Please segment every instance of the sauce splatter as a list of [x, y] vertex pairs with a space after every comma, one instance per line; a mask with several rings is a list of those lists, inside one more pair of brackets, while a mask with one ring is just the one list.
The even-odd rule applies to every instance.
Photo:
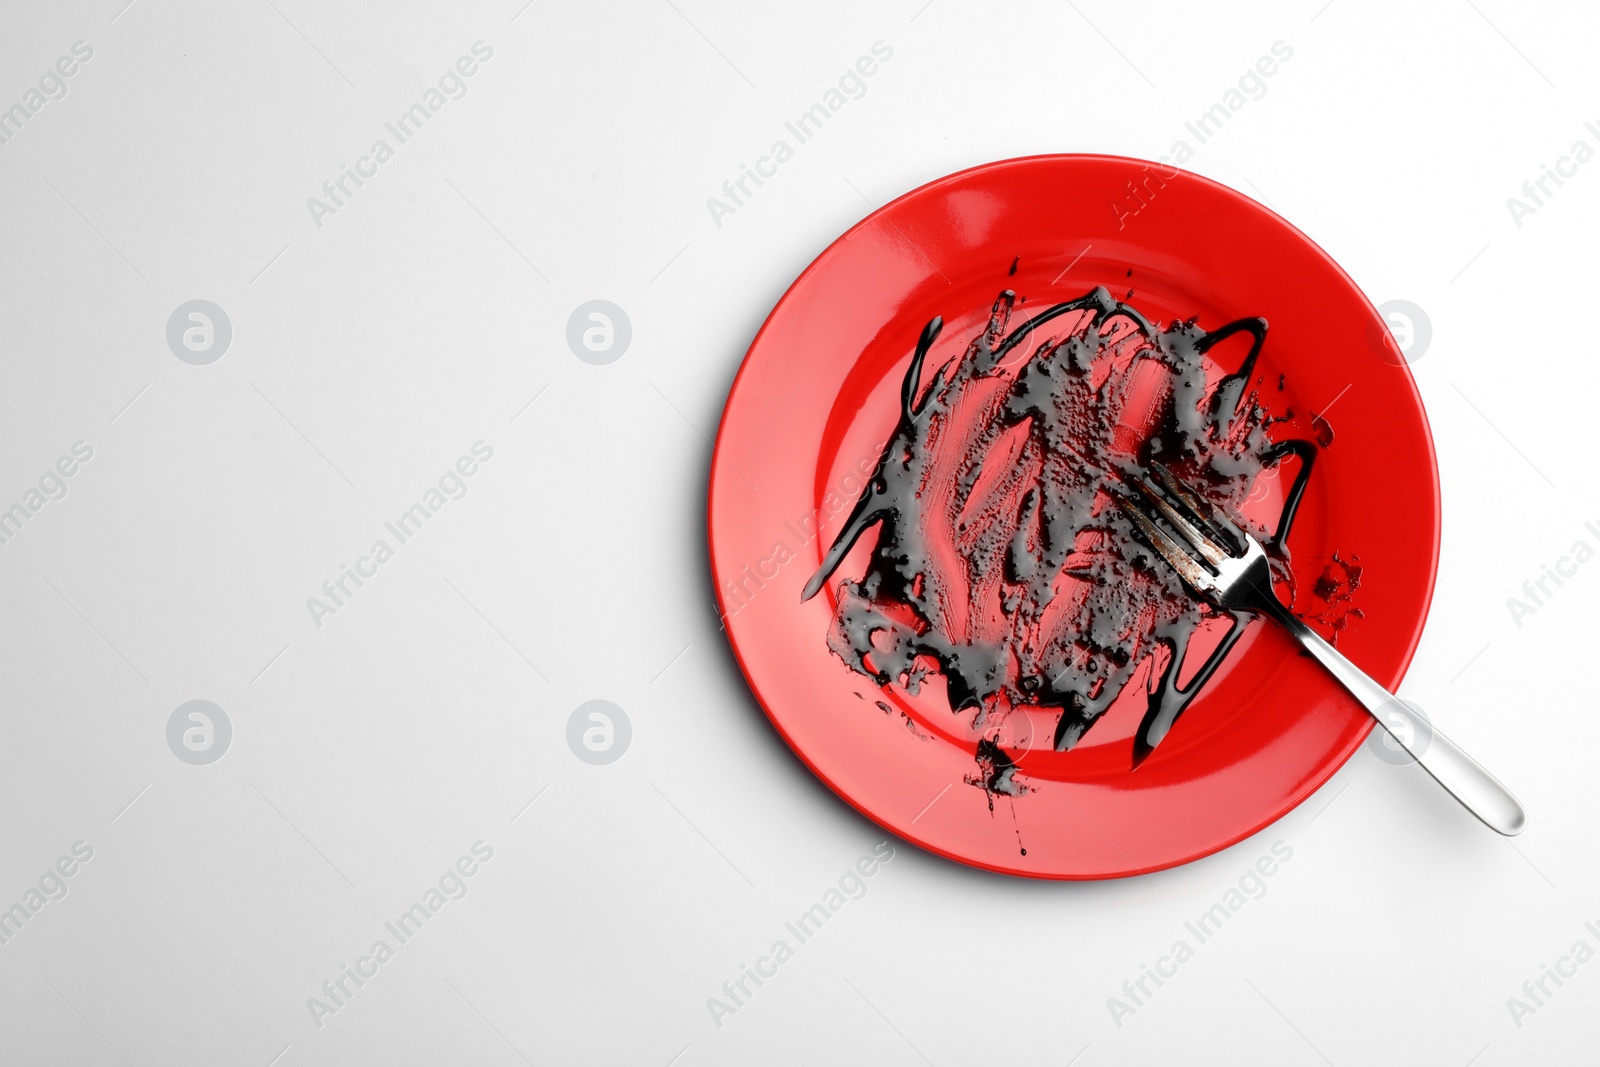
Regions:
[[1364, 569], [1355, 555], [1347, 561], [1334, 551], [1329, 562], [1312, 586], [1311, 593], [1320, 604], [1319, 608], [1308, 616], [1328, 627], [1332, 632], [1331, 640], [1337, 644], [1338, 637], [1353, 620], [1364, 617], [1364, 612], [1353, 604], [1353, 596], [1361, 583]]
[[[1054, 749], [1071, 749], [1132, 680], [1142, 679], [1148, 706], [1134, 742], [1133, 764], [1149, 756], [1243, 632], [1244, 618], [1235, 616], [1226, 635], [1181, 687], [1177, 680], [1193, 635], [1218, 612], [1194, 599], [1167, 565], [1142, 545], [1111, 494], [1120, 483], [1158, 460], [1265, 542], [1280, 581], [1290, 578], [1285, 540], [1311, 471], [1316, 448], [1310, 441], [1271, 442], [1254, 372], [1268, 329], [1264, 319], [1243, 318], [1208, 332], [1191, 320], [1162, 328], [1102, 288], [1022, 318], [1014, 291], [1001, 292], [983, 329], [924, 385], [924, 362], [944, 326], [936, 317], [922, 331], [903, 382], [899, 420], [872, 478], [802, 595], [808, 600], [826, 584], [864, 533], [878, 531], [862, 578], [841, 580], [827, 642], [834, 655], [884, 688], [896, 684], [914, 694], [930, 671], [943, 675], [953, 713], [972, 713], [978, 773], [967, 780], [991, 795], [1020, 796], [1015, 762], [997, 740], [1014, 708], [1046, 709], [1056, 714]], [[1292, 455], [1300, 460], [1275, 531], [1240, 517], [1262, 474]], [[1250, 341], [1238, 371], [1221, 375], [1206, 353], [1233, 336]]]

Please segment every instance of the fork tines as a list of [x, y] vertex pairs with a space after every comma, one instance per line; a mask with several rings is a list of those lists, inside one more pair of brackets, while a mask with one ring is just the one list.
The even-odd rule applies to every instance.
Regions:
[[1149, 543], [1192, 587], [1207, 591], [1216, 588], [1214, 577], [1223, 561], [1241, 555], [1239, 530], [1228, 518], [1187, 488], [1162, 464], [1151, 462], [1149, 468], [1159, 486], [1146, 479], [1134, 477], [1125, 480], [1190, 547], [1186, 547], [1154, 521], [1132, 498], [1120, 491], [1115, 494], [1119, 505]]

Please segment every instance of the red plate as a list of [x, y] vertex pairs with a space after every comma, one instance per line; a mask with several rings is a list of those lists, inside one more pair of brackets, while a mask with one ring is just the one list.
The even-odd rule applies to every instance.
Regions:
[[[1352, 602], [1361, 611], [1338, 636], [1339, 647], [1373, 677], [1394, 689], [1414, 653], [1431, 600], [1439, 543], [1439, 495], [1431, 438], [1417, 389], [1383, 322], [1359, 289], [1324, 252], [1284, 220], [1243, 195], [1196, 175], [1125, 158], [1063, 155], [1002, 161], [952, 175], [909, 193], [868, 217], [827, 248], [781, 298], [752, 344], [729, 394], [712, 463], [707, 515], [712, 569], [729, 639], [751, 688], [788, 744], [840, 796], [890, 831], [940, 855], [997, 872], [1061, 879], [1113, 878], [1182, 864], [1230, 845], [1283, 815], [1324, 783], [1367, 736], [1371, 718], [1279, 630], [1255, 621], [1150, 758], [1133, 768], [1132, 740], [1143, 702], [1119, 702], [1067, 753], [1016, 729], [1006, 745], [1028, 790], [1015, 798], [974, 785], [976, 740], [971, 714], [953, 715], [939, 685], [914, 698], [896, 685], [881, 688], [828, 650], [827, 638], [837, 602], [833, 589], [802, 603], [801, 594], [861, 492], [860, 462], [873, 463], [896, 426], [902, 381], [924, 324], [940, 315], [946, 323], [923, 380], [981, 329], [999, 291], [1009, 288], [1026, 298], [1020, 316], [1105, 286], [1155, 321], [1196, 318], [1204, 329], [1259, 315], [1271, 324], [1256, 372], [1270, 410], [1295, 414], [1272, 435], [1309, 436], [1314, 414], [1324, 414], [1334, 439], [1321, 450], [1289, 542], [1298, 588], [1309, 589], [1334, 557], [1358, 559], [1364, 574]], [[860, 578], [866, 545], [858, 545], [834, 577]], [[1281, 488], [1267, 487], [1267, 507], [1281, 503]]]

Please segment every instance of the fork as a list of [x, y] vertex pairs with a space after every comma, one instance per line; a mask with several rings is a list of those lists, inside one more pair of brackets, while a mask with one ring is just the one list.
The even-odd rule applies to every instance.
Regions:
[[1220, 609], [1270, 617], [1287, 629], [1363, 706], [1424, 769], [1482, 822], [1502, 835], [1513, 836], [1523, 831], [1527, 814], [1513, 795], [1491, 774], [1435, 728], [1406, 737], [1390, 727], [1383, 716], [1398, 700], [1292, 613], [1279, 600], [1273, 589], [1267, 553], [1258, 541], [1184, 485], [1165, 466], [1152, 462], [1149, 467], [1158, 485], [1139, 477], [1126, 482], [1182, 539], [1169, 535], [1131, 495], [1113, 489], [1114, 498], [1149, 544], [1174, 569], [1192, 592]]

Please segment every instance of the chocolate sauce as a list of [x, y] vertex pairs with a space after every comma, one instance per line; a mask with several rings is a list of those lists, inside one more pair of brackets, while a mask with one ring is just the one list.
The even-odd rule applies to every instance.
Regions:
[[982, 787], [989, 796], [990, 809], [993, 810], [994, 796], [998, 794], [1015, 797], [1028, 792], [1028, 788], [1015, 780], [1016, 765], [1012, 758], [992, 738], [981, 738], [976, 744], [976, 757], [979, 773], [966, 779], [967, 783]]
[[1353, 594], [1360, 586], [1364, 569], [1356, 556], [1348, 560], [1342, 559], [1336, 551], [1312, 587], [1311, 594], [1321, 605], [1310, 617], [1322, 623], [1332, 631], [1331, 641], [1336, 644], [1339, 636], [1353, 620], [1364, 617], [1364, 612], [1353, 604]]
[[[883, 686], [897, 684], [912, 692], [932, 669], [944, 677], [952, 713], [973, 712], [979, 774], [970, 780], [991, 794], [1019, 795], [1015, 763], [996, 740], [1012, 709], [1028, 707], [1055, 711], [1054, 747], [1070, 750], [1135, 678], [1143, 682], [1147, 708], [1133, 745], [1135, 767], [1159, 743], [1241, 636], [1245, 619], [1235, 615], [1219, 645], [1180, 687], [1178, 677], [1194, 633], [1220, 613], [1194, 598], [1169, 567], [1142, 544], [1111, 491], [1158, 460], [1265, 542], [1280, 580], [1288, 577], [1287, 537], [1312, 469], [1316, 446], [1302, 439], [1273, 443], [1252, 376], [1268, 330], [1266, 320], [1248, 317], [1207, 332], [1191, 320], [1162, 329], [1100, 287], [1078, 299], [1056, 304], [1012, 325], [1018, 297], [1008, 289], [995, 301], [986, 327], [923, 385], [923, 366], [944, 325], [937, 316], [923, 328], [902, 385], [899, 419], [876, 470], [801, 597], [808, 600], [822, 588], [865, 532], [878, 532], [862, 579], [842, 579], [827, 646], [848, 665]], [[1299, 462], [1275, 531], [1239, 518], [1262, 473], [1291, 457]], [[1215, 380], [1206, 354], [1234, 336], [1250, 341], [1239, 370]], [[1034, 355], [1020, 362], [1006, 358], [1025, 343]]]
[[1331, 425], [1320, 415], [1315, 415], [1313, 419], [1313, 430], [1317, 443], [1324, 448], [1331, 446], [1335, 435]]

